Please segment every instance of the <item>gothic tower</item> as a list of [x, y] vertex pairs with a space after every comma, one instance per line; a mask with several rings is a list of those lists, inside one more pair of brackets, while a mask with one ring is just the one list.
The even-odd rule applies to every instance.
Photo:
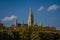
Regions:
[[34, 21], [32, 11], [32, 7], [30, 7], [29, 15], [28, 20], [28, 26], [30, 26], [34, 24]]

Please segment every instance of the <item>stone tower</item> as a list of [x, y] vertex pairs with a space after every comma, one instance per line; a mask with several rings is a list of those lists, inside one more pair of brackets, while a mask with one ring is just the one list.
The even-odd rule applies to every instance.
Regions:
[[28, 26], [30, 26], [34, 24], [34, 21], [32, 11], [32, 7], [30, 7], [29, 15], [28, 20]]

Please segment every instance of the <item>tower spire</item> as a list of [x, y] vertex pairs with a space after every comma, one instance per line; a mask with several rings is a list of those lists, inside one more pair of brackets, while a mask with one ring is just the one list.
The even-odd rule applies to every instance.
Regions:
[[34, 22], [34, 25], [37, 26], [37, 22]]
[[1, 19], [0, 22], [1, 24]]
[[17, 19], [15, 19], [14, 26], [17, 26]]
[[43, 27], [42, 20], [40, 23], [40, 27]]
[[33, 19], [32, 8], [31, 6], [30, 8], [28, 20], [28, 26], [34, 25], [33, 24], [34, 20]]
[[24, 24], [24, 20], [22, 20], [21, 25], [22, 27]]

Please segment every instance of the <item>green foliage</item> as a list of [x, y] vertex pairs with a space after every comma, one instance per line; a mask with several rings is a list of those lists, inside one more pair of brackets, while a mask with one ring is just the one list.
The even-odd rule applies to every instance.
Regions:
[[34, 26], [26, 27], [28, 26], [25, 26], [21, 27], [13, 27], [5, 29], [1, 29], [0, 32], [0, 40], [60, 40], [60, 32], [54, 29], [48, 28], [46, 28]]

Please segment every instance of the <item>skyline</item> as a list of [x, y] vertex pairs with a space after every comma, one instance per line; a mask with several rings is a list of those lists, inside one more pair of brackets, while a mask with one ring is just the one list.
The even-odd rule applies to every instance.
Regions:
[[57, 28], [58, 29], [60, 29], [60, 0], [36, 0], [38, 1], [34, 0], [0, 0], [0, 20], [2, 20], [3, 24], [7, 26], [11, 26], [9, 25], [13, 24], [15, 18], [17, 18], [18, 22], [18, 23], [22, 23], [21, 22], [23, 18], [25, 24], [27, 24], [28, 17], [29, 13], [30, 6], [32, 5], [32, 10], [34, 17], [34, 22], [35, 20], [38, 24], [39, 25], [42, 20], [43, 26], [47, 26], [49, 24], [51, 26], [53, 26]]

